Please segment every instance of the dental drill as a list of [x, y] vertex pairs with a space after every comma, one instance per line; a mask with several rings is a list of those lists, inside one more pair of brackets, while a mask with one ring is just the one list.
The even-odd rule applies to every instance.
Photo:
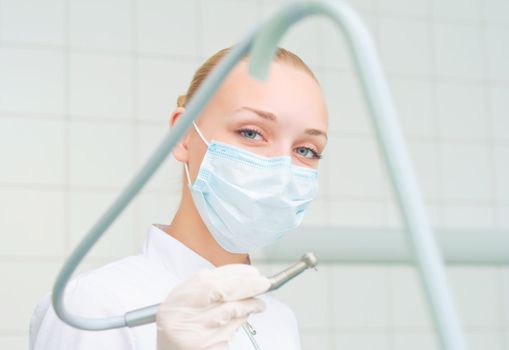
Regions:
[[267, 292], [275, 290], [279, 288], [306, 270], [306, 269], [313, 268], [316, 270], [317, 260], [313, 253], [309, 252], [309, 253], [304, 254], [298, 262], [282, 271], [268, 278], [270, 279], [271, 285]]
[[[271, 283], [269, 289], [261, 294], [278, 289], [279, 288], [309, 268], [316, 268], [317, 260], [313, 253], [305, 253], [297, 263], [270, 277], [268, 277]], [[128, 327], [135, 327], [150, 323], [155, 322], [155, 316], [161, 303], [130, 311], [124, 314], [124, 325]]]

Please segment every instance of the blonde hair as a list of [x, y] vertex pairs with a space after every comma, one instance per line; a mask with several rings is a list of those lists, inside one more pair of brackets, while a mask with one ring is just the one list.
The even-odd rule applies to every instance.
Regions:
[[[186, 94], [178, 96], [177, 101], [177, 107], [185, 107], [187, 102], [190, 100], [204, 80], [223, 57], [230, 51], [232, 47], [228, 47], [220, 50], [206, 60], [197, 70], [193, 76], [191, 83], [189, 86]], [[276, 62], [285, 62], [302, 69], [309, 74], [318, 82], [313, 72], [300, 57], [288, 50], [278, 47], [273, 59]], [[247, 53], [244, 58], [248, 56]]]

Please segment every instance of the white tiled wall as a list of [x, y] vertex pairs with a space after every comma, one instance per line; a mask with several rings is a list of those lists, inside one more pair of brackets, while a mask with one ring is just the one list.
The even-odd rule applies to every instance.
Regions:
[[[204, 58], [240, 39], [245, 32], [288, 0], [129, 0], [0, 0], [0, 226], [0, 349], [26, 349], [28, 321], [34, 304], [50, 287], [62, 261], [103, 209], [107, 207], [165, 134], [177, 94], [184, 93], [194, 70]], [[509, 2], [505, 0], [351, 0], [372, 32], [391, 86], [427, 205], [435, 226], [450, 228], [509, 229]], [[399, 217], [344, 40], [333, 25], [318, 17], [300, 23], [285, 36], [282, 45], [298, 53], [315, 71], [325, 91], [331, 116], [330, 141], [321, 170], [321, 193], [306, 218], [307, 223], [373, 227], [400, 226]], [[395, 265], [323, 265], [316, 274], [309, 273], [276, 293], [293, 307], [300, 322], [303, 349], [395, 350], [439, 348], [419, 280], [412, 267]], [[448, 273], [472, 350], [509, 350], [509, 267], [485, 266], [450, 266]], [[181, 181], [181, 167], [170, 158], [121, 217], [85, 263], [85, 269], [136, 251], [150, 222], [169, 223], [177, 205]], [[272, 273], [283, 266], [267, 264], [261, 270]]]

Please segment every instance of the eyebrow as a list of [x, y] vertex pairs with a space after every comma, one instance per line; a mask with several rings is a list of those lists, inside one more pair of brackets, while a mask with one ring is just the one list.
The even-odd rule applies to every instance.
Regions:
[[[276, 115], [270, 112], [257, 109], [252, 107], [244, 106], [238, 109], [240, 110], [244, 110], [242, 109], [248, 110], [252, 112], [265, 119], [272, 121], [276, 121], [277, 119]], [[306, 128], [305, 133], [310, 135], [323, 136], [328, 140], [327, 133], [321, 130], [310, 128], [312, 129], [307, 129]]]
[[270, 112], [257, 109], [252, 107], [244, 106], [239, 109], [240, 110], [244, 109], [255, 113], [256, 114], [265, 119], [267, 119], [272, 121], [276, 121], [277, 118], [276, 115]]

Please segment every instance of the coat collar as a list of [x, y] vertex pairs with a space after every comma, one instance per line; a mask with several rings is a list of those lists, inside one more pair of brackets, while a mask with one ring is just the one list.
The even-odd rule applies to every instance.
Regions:
[[210, 269], [216, 267], [210, 262], [197, 253], [189, 248], [181, 242], [165, 232], [164, 229], [167, 225], [157, 224], [153, 224], [149, 229], [143, 247], [142, 254], [152, 260], [156, 261], [163, 266], [171, 274], [182, 280], [187, 279], [197, 271], [201, 269]]

